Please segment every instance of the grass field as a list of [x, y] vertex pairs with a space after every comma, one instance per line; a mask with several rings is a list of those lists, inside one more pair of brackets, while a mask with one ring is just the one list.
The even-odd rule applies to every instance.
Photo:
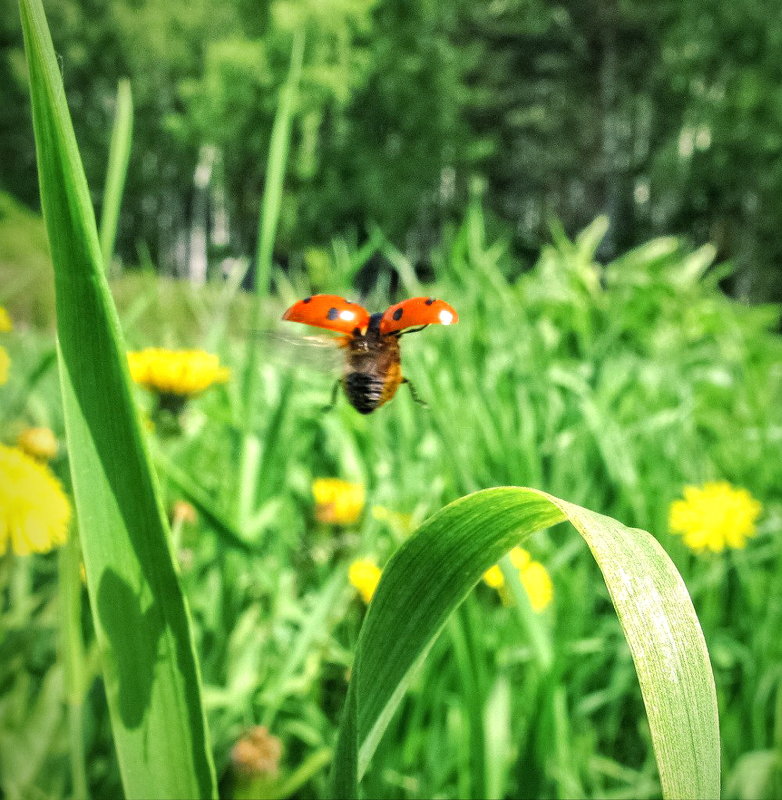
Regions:
[[[718, 686], [726, 796], [778, 797], [782, 697], [779, 692], [781, 587], [779, 530], [780, 340], [772, 331], [777, 310], [743, 307], [720, 294], [707, 251], [692, 253], [673, 240], [656, 241], [602, 268], [593, 261], [602, 221], [571, 242], [562, 237], [523, 276], [500, 243], [485, 242], [477, 204], [439, 255], [436, 285], [406, 285], [406, 294], [429, 293], [450, 299], [462, 317], [457, 327], [431, 329], [404, 342], [404, 368], [430, 406], [424, 410], [404, 392], [372, 416], [362, 418], [341, 398], [336, 409], [324, 414], [333, 376], [309, 364], [288, 366], [288, 344], [264, 339], [259, 396], [249, 422], [260, 443], [257, 493], [251, 521], [237, 522], [237, 449], [244, 426], [237, 382], [233, 379], [188, 402], [177, 423], [152, 432], [167, 509], [186, 499], [198, 513], [176, 517], [174, 533], [184, 591], [190, 606], [218, 775], [230, 781], [230, 750], [247, 726], [263, 724], [284, 743], [283, 774], [303, 769], [300, 796], [325, 796], [326, 751], [331, 747], [364, 605], [348, 582], [346, 566], [357, 557], [372, 556], [380, 566], [422, 520], [451, 500], [483, 487], [531, 485], [654, 532], [685, 577], [704, 629]], [[487, 585], [479, 585], [439, 638], [381, 744], [363, 787], [371, 797], [657, 796], [660, 790], [633, 665], [598, 571], [582, 543], [559, 526], [532, 538], [528, 548], [552, 575], [553, 601], [537, 620], [552, 662], [542, 667], [523, 620]], [[63, 654], [58, 644], [63, 602], [56, 555], [8, 559], [4, 562], [3, 783], [8, 796], [61, 796], [70, 793]], [[745, 550], [694, 555], [668, 529], [668, 509], [686, 485], [722, 479], [747, 488], [764, 506], [757, 533]], [[64, 438], [53, 362], [34, 384], [30, 378], [53, 345], [50, 335], [27, 329], [22, 320], [4, 337], [13, 362], [4, 396], [25, 399], [4, 422], [6, 437], [26, 425], [47, 425]], [[82, 601], [83, 691], [79, 696], [88, 784], [96, 797], [120, 792], [87, 604]], [[147, 327], [141, 305], [154, 309], [157, 285], [149, 282], [125, 331], [133, 346], [205, 347], [231, 366], [239, 361], [247, 340], [225, 333], [233, 302], [184, 331], [179, 320]], [[357, 521], [342, 525], [317, 522], [311, 484], [316, 477], [337, 477], [365, 487], [366, 503]], [[286, 304], [308, 292], [305, 276], [279, 276], [280, 298], [269, 299], [265, 324], [272, 330]], [[67, 486], [67, 451], [51, 464]], [[153, 415], [152, 395], [138, 389], [138, 403]], [[174, 304], [185, 306], [194, 291], [183, 285]], [[381, 308], [388, 299], [381, 287], [367, 305]], [[482, 740], [476, 749], [475, 704]], [[350, 294], [348, 285], [327, 288]]]

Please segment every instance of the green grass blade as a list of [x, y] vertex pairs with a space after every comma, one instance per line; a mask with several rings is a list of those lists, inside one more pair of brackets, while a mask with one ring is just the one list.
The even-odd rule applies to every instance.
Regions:
[[133, 106], [130, 82], [126, 78], [118, 82], [115, 114], [111, 137], [108, 164], [106, 173], [99, 233], [102, 253], [106, 271], [110, 269], [114, 250], [122, 197], [127, 173], [132, 141], [133, 123]]
[[85, 798], [89, 796], [86, 766], [83, 728], [84, 698], [88, 681], [84, 645], [82, 634], [82, 590], [80, 572], [80, 556], [78, 540], [74, 534], [60, 551], [59, 558], [60, 615], [61, 635], [61, 658], [64, 668], [65, 693], [69, 732], [70, 757], [73, 794], [76, 798]]
[[450, 504], [425, 523], [397, 552], [387, 565], [361, 631], [335, 757], [333, 795], [339, 797], [356, 797], [358, 782], [417, 665], [426, 654], [454, 609], [462, 602], [487, 568], [532, 532], [568, 519], [583, 536], [603, 573], [633, 657], [647, 712], [664, 795], [668, 798], [715, 798], [719, 796], [719, 736], [715, 689], [705, 641], [684, 583], [662, 547], [645, 531], [627, 528], [614, 520], [534, 490], [509, 487], [481, 491]]
[[155, 463], [160, 474], [172, 482], [182, 493], [185, 497], [209, 523], [214, 531], [228, 547], [237, 549], [248, 554], [257, 549], [256, 544], [247, 540], [231, 522], [228, 512], [221, 509], [218, 505], [190, 474], [158, 450], [155, 454]]
[[41, 355], [37, 363], [27, 374], [14, 395], [10, 400], [6, 399], [4, 406], [0, 411], [0, 427], [5, 427], [8, 421], [21, 415], [30, 396], [36, 387], [47, 375], [56, 362], [57, 356], [56, 350], [53, 346]]
[[[272, 271], [273, 250], [279, 221], [285, 173], [290, 143], [291, 129], [303, 64], [305, 38], [304, 29], [297, 29], [293, 38], [290, 63], [286, 81], [282, 89], [272, 129], [265, 184], [259, 217], [255, 280], [256, 296], [251, 329], [258, 330], [262, 327], [262, 305], [269, 291]], [[240, 458], [237, 517], [243, 524], [253, 512], [260, 465], [260, 446], [252, 425], [256, 397], [260, 384], [260, 338], [251, 336], [248, 340], [243, 393], [248, 427], [242, 439]]]
[[502, 800], [505, 796], [505, 785], [512, 760], [511, 713], [511, 690], [507, 677], [501, 677], [494, 684], [484, 710], [485, 751], [484, 762], [486, 766], [486, 800]]
[[280, 94], [279, 104], [272, 129], [263, 197], [259, 220], [258, 239], [256, 255], [256, 292], [259, 298], [264, 298], [268, 295], [272, 269], [273, 250], [279, 221], [284, 180], [290, 144], [291, 128], [302, 70], [305, 40], [304, 28], [299, 28], [294, 32], [289, 70]]
[[171, 555], [167, 527], [132, 401], [125, 352], [116, 314], [105, 279], [97, 229], [48, 26], [40, 0], [21, 0], [20, 7], [29, 74], [41, 198], [55, 272], [59, 365], [71, 471], [86, 571], [117, 755], [126, 795], [131, 798], [211, 797], [216, 792], [188, 614]]

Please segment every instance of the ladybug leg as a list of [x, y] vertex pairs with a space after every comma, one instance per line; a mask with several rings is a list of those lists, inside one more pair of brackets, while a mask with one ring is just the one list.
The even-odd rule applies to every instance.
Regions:
[[337, 379], [334, 384], [332, 390], [329, 404], [321, 409], [324, 413], [332, 410], [336, 407], [338, 391], [341, 383], [341, 379]]
[[420, 327], [407, 329], [402, 331], [391, 334], [394, 335], [398, 338], [404, 335], [421, 331], [428, 327], [428, 323]]
[[428, 404], [421, 398], [416, 389], [413, 383], [406, 378], [403, 378], [402, 383], [407, 384], [410, 390], [411, 396], [414, 401], [415, 402], [425, 408], [429, 408]]

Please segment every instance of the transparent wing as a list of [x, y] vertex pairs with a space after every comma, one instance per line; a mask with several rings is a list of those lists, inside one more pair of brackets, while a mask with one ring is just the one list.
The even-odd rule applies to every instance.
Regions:
[[313, 370], [324, 373], [340, 373], [345, 357], [342, 347], [344, 337], [326, 335], [298, 336], [272, 331], [256, 331], [251, 335], [263, 338], [263, 357], [270, 362], [300, 370]]

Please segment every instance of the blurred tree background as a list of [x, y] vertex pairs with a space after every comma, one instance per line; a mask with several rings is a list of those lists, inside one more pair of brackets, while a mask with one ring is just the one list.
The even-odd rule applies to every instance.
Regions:
[[[376, 225], [414, 261], [426, 265], [444, 224], [460, 216], [472, 186], [482, 186], [493, 225], [510, 233], [521, 262], [532, 263], [556, 218], [572, 233], [603, 212], [612, 223], [599, 255], [604, 260], [658, 233], [683, 234], [695, 244], [711, 241], [736, 268], [728, 288], [740, 298], [782, 300], [782, 157], [782, 19], [759, 0], [700, 2], [596, 0], [491, 0], [485, 3], [426, 0], [232, 0], [220, 4], [201, 0], [49, 0], [46, 4], [96, 208], [100, 207], [117, 80], [129, 76], [136, 104], [134, 142], [117, 246], [121, 261], [128, 266], [151, 259], [166, 274], [185, 274], [192, 259], [193, 229], [207, 229], [210, 262], [253, 251], [272, 119], [289, 60], [292, 29], [307, 29], [305, 70], [299, 99], [278, 249], [280, 259], [304, 259], [340, 232], [363, 242]], [[38, 205], [32, 133], [16, 0], [0, 0], [0, 188], [35, 209]]]

